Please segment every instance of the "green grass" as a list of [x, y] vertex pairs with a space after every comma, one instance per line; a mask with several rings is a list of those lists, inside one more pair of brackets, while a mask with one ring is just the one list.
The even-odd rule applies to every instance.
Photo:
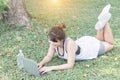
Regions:
[[[23, 26], [9, 26], [5, 23], [1, 23], [0, 26], [0, 80], [120, 80], [120, 75], [119, 77], [120, 71], [119, 67], [120, 65], [120, 36], [120, 16], [119, 18], [120, 12], [120, 5], [119, 7], [120, 1], [118, 0], [59, 0], [64, 2], [56, 6], [50, 5], [50, 4], [48, 0], [26, 0], [27, 9], [31, 15], [32, 19], [31, 21], [32, 27], [30, 28], [29, 29]], [[83, 36], [88, 35], [95, 36], [96, 32], [94, 28], [94, 26], [97, 20], [97, 17], [101, 11], [104, 6], [108, 4], [109, 2], [112, 6], [112, 7], [110, 11], [112, 13], [112, 17], [110, 21], [110, 23], [113, 33], [115, 40], [115, 48], [110, 52], [102, 56], [97, 58], [98, 59], [83, 61], [77, 61], [74, 67], [74, 69], [58, 71], [54, 71], [47, 75], [43, 76], [40, 78], [33, 76], [30, 75], [17, 67], [16, 59], [16, 55], [18, 54], [19, 49], [22, 49], [26, 57], [30, 58], [38, 62], [43, 59], [47, 52], [49, 45], [47, 37], [47, 33], [49, 29], [50, 28], [55, 25], [56, 25], [61, 22], [63, 22], [67, 25], [66, 31], [67, 35], [74, 39], [75, 40], [80, 37]], [[47, 65], [56, 65], [66, 63], [66, 61], [59, 59], [55, 54], [55, 56], [52, 62], [48, 63]]]

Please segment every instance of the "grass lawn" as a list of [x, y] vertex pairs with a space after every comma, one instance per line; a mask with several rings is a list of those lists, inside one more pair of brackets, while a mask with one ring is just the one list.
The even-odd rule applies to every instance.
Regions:
[[[120, 75], [119, 77], [120, 71], [120, 20], [120, 0], [57, 0], [61, 2], [54, 4], [53, 4], [48, 0], [26, 0], [26, 3], [27, 9], [31, 15], [32, 19], [31, 21], [32, 27], [30, 28], [29, 29], [23, 26], [9, 26], [6, 24], [0, 23], [0, 80], [120, 80]], [[109, 3], [113, 6], [110, 10], [112, 17], [110, 21], [109, 22], [111, 26], [115, 40], [115, 46], [113, 50], [104, 55], [93, 60], [81, 61], [76, 62], [74, 69], [58, 71], [53, 71], [49, 74], [41, 77], [41, 78], [33, 76], [25, 72], [17, 67], [16, 59], [16, 55], [18, 54], [19, 49], [22, 49], [25, 56], [34, 60], [38, 62], [43, 59], [47, 52], [49, 45], [47, 37], [47, 33], [50, 28], [55, 25], [62, 22], [66, 24], [67, 28], [66, 29], [67, 35], [74, 39], [75, 40], [80, 37], [83, 36], [88, 35], [95, 36], [96, 32], [94, 28], [94, 26], [97, 21], [97, 17], [101, 11], [104, 6], [108, 4]], [[55, 54], [53, 61], [47, 64], [46, 66], [52, 65], [56, 65], [65, 63], [67, 62], [63, 60], [58, 58]]]

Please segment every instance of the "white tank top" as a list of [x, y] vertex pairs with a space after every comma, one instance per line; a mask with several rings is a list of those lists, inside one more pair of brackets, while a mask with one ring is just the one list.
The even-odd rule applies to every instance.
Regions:
[[68, 55], [67, 54], [66, 47], [66, 43], [68, 39], [69, 39], [71, 38], [66, 38], [63, 43], [64, 44], [63, 47], [63, 55], [60, 55], [60, 54], [57, 48], [56, 47], [56, 51], [58, 55], [58, 57], [59, 57], [63, 59], [67, 59]]
[[[75, 56], [75, 60], [83, 60], [92, 59], [97, 57], [100, 46], [100, 41], [94, 37], [88, 36], [84, 36], [80, 38], [75, 41], [76, 44], [81, 48], [80, 51], [79, 55], [77, 55]], [[66, 43], [68, 39], [69, 39], [71, 38], [66, 38], [64, 42], [64, 49], [63, 47], [64, 51], [64, 55], [60, 55], [56, 47], [56, 51], [58, 55], [58, 57], [59, 57], [63, 59], [67, 59], [68, 57], [67, 53], [66, 49], [67, 51], [66, 47]]]

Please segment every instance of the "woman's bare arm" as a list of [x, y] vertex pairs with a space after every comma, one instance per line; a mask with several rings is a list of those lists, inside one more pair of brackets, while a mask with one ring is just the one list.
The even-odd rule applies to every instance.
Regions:
[[47, 67], [45, 66], [38, 70], [41, 72], [44, 74], [44, 73], [54, 70], [58, 70], [71, 69], [74, 67], [75, 61], [75, 53], [77, 49], [77, 46], [74, 41], [70, 40], [67, 42], [67, 50], [68, 56], [67, 63], [65, 64], [53, 66], [49, 66]]
[[47, 63], [52, 60], [53, 57], [55, 52], [55, 51], [54, 47], [51, 43], [47, 54], [43, 59], [38, 65], [39, 66], [43, 67], [41, 66], [45, 64], [46, 63]]

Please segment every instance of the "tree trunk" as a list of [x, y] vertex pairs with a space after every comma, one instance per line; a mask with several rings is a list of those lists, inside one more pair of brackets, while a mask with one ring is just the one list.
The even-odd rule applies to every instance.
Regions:
[[7, 20], [9, 24], [13, 24], [22, 26], [23, 25], [29, 27], [30, 27], [30, 17], [26, 9], [25, 2], [25, 0], [9, 0], [10, 6], [10, 10], [9, 8], [8, 13]]

